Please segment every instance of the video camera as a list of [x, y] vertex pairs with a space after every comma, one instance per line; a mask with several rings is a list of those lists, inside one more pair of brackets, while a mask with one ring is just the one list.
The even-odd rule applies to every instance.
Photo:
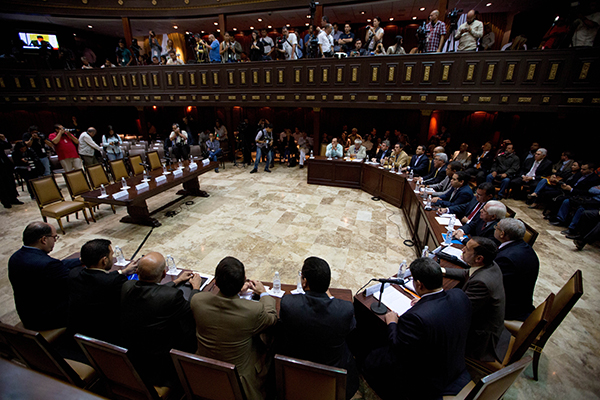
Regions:
[[457, 24], [461, 12], [463, 12], [463, 9], [457, 9], [456, 7], [448, 13], [448, 17], [450, 21], [450, 30], [456, 30], [458, 26]]
[[418, 40], [419, 46], [418, 45], [419, 52], [424, 52], [428, 34], [429, 32], [426, 26], [426, 22], [423, 22], [423, 24], [417, 28], [416, 35], [416, 36]]
[[276, 39], [276, 45], [279, 50], [283, 50], [283, 46], [286, 41], [286, 38], [282, 36]]
[[319, 44], [318, 39], [315, 34], [311, 36], [308, 42], [307, 54], [307, 58], [318, 58], [319, 54]]

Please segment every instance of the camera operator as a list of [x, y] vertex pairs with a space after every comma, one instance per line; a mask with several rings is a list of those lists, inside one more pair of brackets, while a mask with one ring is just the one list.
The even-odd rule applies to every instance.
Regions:
[[365, 38], [365, 42], [367, 45], [366, 51], [370, 53], [375, 51], [378, 44], [381, 43], [384, 35], [384, 30], [380, 26], [381, 18], [376, 15], [373, 19], [373, 26], [367, 24], [367, 30]]
[[196, 33], [194, 36], [195, 44], [195, 49], [196, 61], [199, 63], [205, 63], [209, 61], [208, 52], [210, 47], [202, 38], [200, 34]]
[[294, 60], [298, 59], [296, 50], [298, 43], [295, 33], [290, 33], [287, 27], [282, 27], [282, 37], [278, 39], [277, 47], [277, 51], [285, 55], [285, 60]]
[[236, 41], [232, 33], [226, 32], [224, 36], [224, 40], [221, 44], [221, 48], [220, 53], [222, 59], [222, 63], [228, 63], [237, 62], [242, 52], [242, 48], [239, 42]]
[[467, 14], [466, 22], [461, 25], [457, 30], [455, 34], [455, 39], [459, 40], [457, 51], [475, 51], [477, 48], [477, 40], [483, 36], [483, 23], [475, 19], [475, 10], [470, 10]]
[[315, 30], [313, 25], [309, 25], [309, 33], [305, 36], [305, 40], [306, 54], [307, 58], [319, 58], [319, 51], [318, 32], [316, 28]]
[[322, 58], [329, 57], [333, 57], [333, 38], [331, 34], [332, 30], [332, 24], [326, 24], [324, 28], [319, 31], [318, 36], [318, 40], [320, 52]]
[[24, 133], [22, 138], [24, 143], [30, 148], [32, 149], [37, 156], [44, 167], [44, 176], [47, 176], [51, 174], [50, 162], [46, 148], [47, 145], [52, 147], [52, 144], [46, 139], [45, 135], [40, 133], [37, 126], [33, 125], [29, 127], [28, 132]]
[[342, 51], [347, 52], [345, 53], [349, 56], [353, 48], [353, 44], [355, 36], [354, 35], [351, 31], [351, 27], [349, 24], [345, 24], [344, 31], [345, 32], [340, 35], [338, 42], [340, 44]]
[[446, 33], [446, 25], [441, 21], [439, 21], [439, 10], [433, 10], [430, 14], [429, 18], [430, 22], [426, 24], [427, 37], [426, 39], [425, 52], [429, 53], [434, 52], [441, 52], [445, 39]]
[[189, 158], [189, 154], [190, 150], [188, 143], [188, 134], [185, 130], [181, 130], [178, 123], [174, 123], [172, 126], [173, 130], [170, 135], [169, 138], [173, 144], [172, 153], [172, 161], [179, 160], [185, 160]]
[[261, 37], [260, 39], [263, 44], [264, 50], [263, 60], [272, 60], [272, 56], [271, 55], [275, 48], [274, 46], [274, 42], [272, 38], [268, 36], [267, 31], [265, 28], [261, 29]]

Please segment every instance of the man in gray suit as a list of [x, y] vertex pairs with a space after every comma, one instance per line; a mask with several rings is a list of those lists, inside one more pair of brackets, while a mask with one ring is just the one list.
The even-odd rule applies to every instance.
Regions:
[[470, 299], [472, 307], [472, 317], [470, 329], [467, 341], [466, 355], [482, 361], [492, 362], [496, 360], [502, 362], [508, 348], [510, 335], [504, 327], [505, 297], [502, 272], [494, 261], [497, 251], [497, 245], [490, 239], [479, 237], [473, 237], [463, 249], [463, 259], [469, 266], [469, 270], [441, 268], [446, 277], [460, 280], [464, 282], [462, 289]]

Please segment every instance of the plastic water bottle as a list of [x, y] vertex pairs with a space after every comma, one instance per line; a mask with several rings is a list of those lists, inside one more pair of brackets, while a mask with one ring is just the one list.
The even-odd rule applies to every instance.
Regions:
[[127, 187], [127, 183], [125, 177], [122, 177], [122, 181], [121, 179], [122, 185], [122, 189], [125, 189]]
[[454, 230], [455, 222], [455, 216], [453, 213], [450, 217], [449, 223], [448, 225], [448, 229], [452, 231]]
[[166, 259], [166, 263], [168, 270], [168, 272], [173, 273], [177, 270], [176, 264], [173, 257], [171, 255], [167, 255]]
[[167, 169], [166, 165], [163, 165], [163, 174], [166, 174], [167, 173]]
[[275, 273], [273, 281], [273, 292], [278, 293], [281, 291], [281, 282], [279, 274], [279, 272], [275, 272]]
[[432, 198], [431, 194], [429, 194], [427, 200], [426, 207], [424, 207], [428, 210], [431, 210], [432, 208]]
[[105, 196], [107, 195], [106, 190], [103, 184], [101, 184], [101, 196]]
[[429, 257], [429, 249], [427, 245], [425, 246], [424, 246], [421, 257]]
[[403, 260], [400, 265], [399, 268], [397, 277], [398, 279], [402, 279], [403, 282], [404, 280], [404, 276], [407, 268], [407, 264], [406, 260]]
[[312, 149], [310, 152], [310, 158], [313, 159], [314, 158], [313, 151]]
[[445, 244], [450, 245], [451, 245], [452, 241], [453, 229], [450, 225], [448, 225], [447, 230], [445, 241]]
[[115, 246], [114, 251], [114, 256], [116, 259], [118, 264], [124, 264], [126, 261], [122, 250], [119, 246]]
[[413, 171], [411, 169], [409, 173], [408, 181], [413, 181], [414, 175]]

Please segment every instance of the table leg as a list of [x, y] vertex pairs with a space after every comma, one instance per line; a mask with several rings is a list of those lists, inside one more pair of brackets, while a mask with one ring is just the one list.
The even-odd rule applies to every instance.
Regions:
[[131, 205], [127, 206], [128, 215], [123, 217], [120, 221], [126, 223], [131, 223], [141, 225], [154, 227], [158, 227], [162, 225], [158, 220], [150, 216], [150, 214], [145, 200], [143, 203], [139, 204]]
[[198, 179], [194, 178], [187, 181], [183, 182], [183, 189], [177, 192], [178, 195], [187, 195], [205, 197], [209, 197], [209, 194], [205, 191], [201, 190]]

